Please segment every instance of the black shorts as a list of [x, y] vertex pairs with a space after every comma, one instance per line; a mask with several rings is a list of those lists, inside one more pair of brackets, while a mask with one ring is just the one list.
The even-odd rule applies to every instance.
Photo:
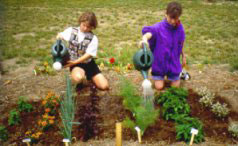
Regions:
[[93, 58], [89, 63], [82, 63], [75, 65], [71, 67], [70, 66], [70, 70], [71, 72], [74, 67], [78, 67], [82, 68], [85, 72], [87, 79], [87, 80], [91, 80], [92, 78], [93, 77], [98, 74], [101, 73], [101, 72], [94, 60]]

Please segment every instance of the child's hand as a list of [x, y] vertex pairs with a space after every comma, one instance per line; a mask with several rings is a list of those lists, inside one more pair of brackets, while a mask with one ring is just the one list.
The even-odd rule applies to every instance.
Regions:
[[64, 68], [70, 67], [76, 64], [78, 64], [74, 61], [68, 61], [66, 65], [65, 64]]
[[148, 41], [143, 40], [139, 42], [139, 48], [142, 48], [143, 46], [143, 42], [147, 47], [148, 45]]
[[60, 34], [59, 32], [57, 36], [56, 37], [57, 40], [60, 40], [58, 39], [63, 40], [63, 38]]

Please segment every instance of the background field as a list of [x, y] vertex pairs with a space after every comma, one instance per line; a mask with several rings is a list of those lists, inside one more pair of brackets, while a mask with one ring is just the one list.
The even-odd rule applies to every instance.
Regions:
[[[1, 25], [0, 30], [0, 47], [3, 59], [17, 58], [17, 63], [21, 64], [30, 63], [33, 59], [42, 60], [51, 60], [50, 49], [55, 40], [56, 34], [61, 31], [70, 26], [77, 26], [77, 20], [80, 14], [85, 11], [90, 10], [95, 12], [99, 22], [99, 27], [93, 32], [98, 36], [100, 43], [98, 58], [106, 60], [111, 57], [115, 57], [117, 61], [123, 64], [131, 63], [131, 59], [134, 53], [138, 48], [137, 44], [141, 38], [141, 28], [146, 25], [151, 25], [163, 19], [164, 19], [164, 11], [169, 0], [152, 0], [148, 1], [144, 0], [86, 0], [82, 1], [76, 0], [65, 1], [61, 0], [54, 0], [50, 1], [40, 0], [36, 0], [32, 1], [28, 0], [2, 0], [0, 6], [0, 21]], [[237, 1], [222, 1], [218, 0], [214, 3], [210, 3], [202, 0], [180, 0], [184, 10], [181, 19], [186, 31], [186, 37], [185, 50], [189, 64], [230, 64], [233, 70], [238, 68], [238, 5]]]

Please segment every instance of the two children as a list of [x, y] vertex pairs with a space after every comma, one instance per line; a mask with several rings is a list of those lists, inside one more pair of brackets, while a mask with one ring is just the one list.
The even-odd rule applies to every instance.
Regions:
[[[180, 4], [176, 2], [170, 2], [167, 7], [165, 18], [164, 20], [155, 24], [151, 26], [147, 26], [143, 27], [142, 32], [143, 35], [141, 44], [145, 43], [149, 45], [152, 51], [154, 56], [154, 60], [152, 64], [152, 78], [155, 82], [155, 88], [158, 90], [162, 90], [164, 86], [164, 81], [165, 75], [171, 82], [171, 86], [179, 87], [180, 83], [180, 74], [182, 70], [182, 66], [180, 62], [180, 56], [182, 53], [182, 61], [183, 67], [186, 63], [185, 55], [182, 48], [185, 40], [185, 34], [183, 26], [179, 19], [182, 13], [182, 8]], [[75, 83], [80, 83], [86, 76], [88, 80], [92, 79], [95, 84], [99, 89], [105, 90], [109, 89], [108, 82], [106, 79], [101, 73], [93, 58], [96, 56], [98, 47], [98, 39], [92, 32], [93, 29], [96, 29], [97, 25], [97, 20], [95, 14], [91, 12], [86, 12], [81, 15], [79, 19], [79, 27], [75, 28], [71, 27], [65, 30], [57, 35], [57, 39], [62, 39], [69, 42], [69, 51], [71, 59], [65, 67], [70, 67], [71, 74], [72, 78]]]

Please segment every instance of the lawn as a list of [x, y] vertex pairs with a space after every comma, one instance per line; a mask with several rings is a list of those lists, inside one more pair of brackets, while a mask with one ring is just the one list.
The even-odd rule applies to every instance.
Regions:
[[[94, 32], [98, 37], [100, 42], [98, 56], [102, 60], [107, 60], [113, 56], [120, 64], [124, 65], [128, 63], [132, 63], [132, 57], [135, 51], [139, 49], [137, 45], [141, 38], [141, 28], [146, 25], [151, 25], [163, 19], [166, 6], [169, 0], [152, 0], [148, 1], [144, 0], [86, 0], [82, 1], [74, 0], [67, 1], [59, 0], [43, 1], [45, 0], [36, 0], [32, 1], [28, 0], [2, 0], [0, 4], [0, 48], [3, 60], [13, 58], [17, 58], [17, 63], [26, 63], [32, 60], [44, 60], [51, 61], [50, 48], [56, 40], [56, 34], [61, 31], [70, 26], [77, 26], [77, 20], [79, 15], [84, 11], [91, 10], [95, 12], [99, 22], [99, 26]], [[181, 20], [185, 28], [186, 34], [185, 51], [187, 55], [188, 64], [230, 64], [233, 70], [238, 68], [238, 52], [238, 1], [224, 1], [218, 0], [212, 4], [202, 0], [180, 0], [184, 10]]]

